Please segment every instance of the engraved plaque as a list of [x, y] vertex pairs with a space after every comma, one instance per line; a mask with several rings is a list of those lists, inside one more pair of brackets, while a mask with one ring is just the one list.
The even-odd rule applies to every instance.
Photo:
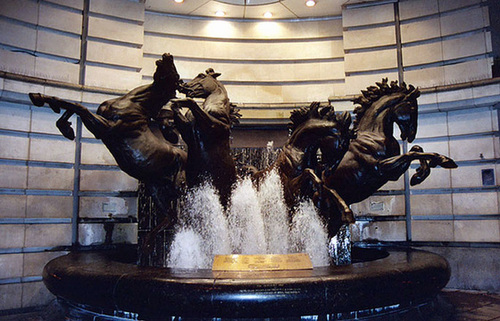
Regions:
[[262, 271], [285, 270], [297, 270], [312, 269], [312, 263], [308, 254], [304, 253], [297, 253], [293, 254], [275, 254], [253, 255], [216, 255], [214, 259], [212, 270], [215, 271]]

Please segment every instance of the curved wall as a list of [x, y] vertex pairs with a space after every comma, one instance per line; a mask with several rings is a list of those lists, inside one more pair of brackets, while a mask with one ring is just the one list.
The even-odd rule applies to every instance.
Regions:
[[[414, 0], [348, 5], [341, 16], [321, 19], [270, 21], [219, 20], [168, 15], [148, 2], [120, 0], [3, 0], [0, 6], [0, 223], [0, 311], [46, 304], [51, 298], [41, 282], [41, 269], [48, 260], [69, 250], [71, 245], [102, 245], [106, 240], [105, 224], [113, 222], [112, 242], [135, 242], [137, 230], [136, 181], [121, 173], [106, 148], [88, 132], [77, 117], [71, 120], [78, 133], [74, 142], [63, 139], [53, 124], [59, 117], [49, 109], [31, 106], [27, 92], [40, 92], [79, 102], [94, 111], [102, 101], [123, 94], [126, 90], [151, 81], [155, 61], [164, 51], [173, 53], [180, 75], [187, 80], [210, 67], [221, 73], [231, 99], [241, 108], [243, 126], [235, 130], [233, 146], [265, 146], [270, 137], [282, 140], [290, 110], [316, 100], [333, 103], [337, 110], [352, 110], [351, 96], [384, 77], [404, 80], [421, 88], [418, 144], [429, 150], [449, 155], [459, 162], [459, 169], [452, 171], [437, 169], [425, 183], [415, 188], [406, 188], [404, 179], [386, 185], [380, 193], [353, 207], [359, 216], [358, 239], [387, 242], [411, 240], [412, 244], [496, 247], [500, 241], [498, 175], [498, 104], [500, 100], [500, 83], [491, 79], [491, 44], [486, 2], [478, 0]], [[453, 274], [451, 286], [489, 290], [487, 282], [466, 282]], [[493, 185], [483, 185], [483, 170], [493, 170]], [[264, 133], [256, 130], [265, 127], [275, 129]], [[453, 271], [461, 270], [458, 262]]]

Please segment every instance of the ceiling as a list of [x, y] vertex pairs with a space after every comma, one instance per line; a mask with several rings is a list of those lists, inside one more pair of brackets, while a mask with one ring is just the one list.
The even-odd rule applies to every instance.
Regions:
[[216, 12], [221, 11], [225, 13], [224, 18], [245, 19], [267, 19], [263, 16], [267, 11], [272, 13], [272, 19], [286, 19], [309, 18], [335, 16], [340, 16], [342, 11], [342, 5], [348, 3], [359, 2], [359, 0], [316, 0], [316, 5], [312, 7], [305, 6], [306, 0], [186, 0], [182, 3], [177, 3], [173, 0], [146, 0], [146, 9], [149, 10], [173, 14], [212, 17], [216, 17]]

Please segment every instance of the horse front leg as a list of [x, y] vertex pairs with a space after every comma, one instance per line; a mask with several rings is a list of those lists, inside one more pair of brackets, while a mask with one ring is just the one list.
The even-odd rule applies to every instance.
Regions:
[[71, 122], [68, 121], [73, 114], [77, 114], [81, 119], [84, 125], [99, 139], [108, 132], [111, 126], [107, 119], [99, 115], [94, 114], [84, 106], [79, 104], [63, 100], [57, 97], [45, 95], [38, 93], [29, 93], [29, 96], [34, 105], [40, 107], [47, 103], [55, 113], [60, 113], [61, 109], [67, 110], [56, 123], [56, 125], [64, 136], [69, 139], [73, 140], [75, 137], [73, 129], [71, 127]]
[[192, 124], [190, 120], [186, 116], [182, 114], [181, 110], [180, 110], [183, 106], [180, 99], [172, 99], [168, 104], [173, 113], [172, 117], [174, 121], [174, 125], [179, 132], [186, 143], [190, 143], [193, 139], [192, 134]]
[[215, 130], [221, 130], [221, 134], [227, 132], [230, 128], [229, 122], [224, 122], [213, 116], [208, 113], [197, 104], [194, 100], [190, 98], [184, 99], [172, 99], [171, 101], [179, 104], [180, 106], [189, 108], [196, 120], [199, 125], [203, 130], [207, 130], [212, 132]]
[[379, 171], [380, 175], [389, 180], [397, 180], [409, 167], [412, 161], [416, 160], [420, 160], [420, 166], [417, 170], [417, 174], [414, 174], [410, 182], [413, 185], [423, 182], [430, 173], [430, 168], [434, 168], [438, 166], [451, 169], [457, 167], [456, 163], [450, 158], [437, 153], [425, 153], [420, 146], [415, 145], [408, 153], [388, 158], [383, 160], [378, 163]]
[[[311, 182], [315, 187], [316, 191], [313, 196], [313, 201], [322, 212], [325, 206], [322, 205], [327, 204], [326, 209], [330, 209], [330, 203], [333, 202], [336, 208], [341, 215], [340, 219], [342, 223], [354, 223], [355, 221], [352, 211], [347, 204], [337, 192], [335, 189], [327, 187], [321, 179], [316, 175], [312, 169], [306, 168], [302, 174], [290, 181], [291, 185], [298, 189], [303, 186], [306, 181]], [[328, 216], [329, 226], [331, 223], [331, 218]]]

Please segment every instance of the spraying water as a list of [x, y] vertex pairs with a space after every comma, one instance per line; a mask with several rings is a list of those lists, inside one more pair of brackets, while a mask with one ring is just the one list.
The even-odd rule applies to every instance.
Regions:
[[311, 200], [305, 200], [300, 203], [296, 210], [292, 220], [291, 234], [291, 241], [294, 248], [295, 252], [301, 252], [308, 253], [311, 259], [313, 266], [323, 266], [328, 264], [330, 257], [327, 247], [323, 246], [328, 239], [328, 235], [322, 221], [318, 215], [314, 206]]
[[324, 266], [329, 264], [327, 232], [311, 201], [303, 202], [298, 206], [291, 222], [288, 216], [288, 211], [284, 200], [283, 191], [279, 176], [276, 171], [271, 171], [265, 178], [257, 191], [250, 178], [244, 178], [237, 183], [233, 191], [229, 208], [225, 212], [221, 205], [216, 191], [212, 185], [207, 182], [198, 187], [191, 190], [186, 194], [179, 220], [179, 226], [171, 244], [167, 262], [167, 267], [182, 268], [211, 268], [213, 257], [218, 254], [280, 254], [304, 252], [308, 253], [314, 266]]

